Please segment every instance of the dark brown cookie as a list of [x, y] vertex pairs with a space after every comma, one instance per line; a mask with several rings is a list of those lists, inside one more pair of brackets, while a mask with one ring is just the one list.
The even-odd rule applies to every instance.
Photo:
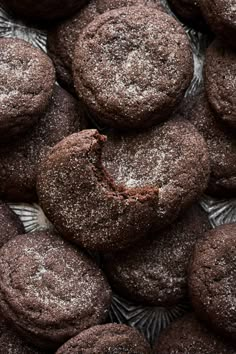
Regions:
[[205, 69], [205, 87], [208, 100], [212, 108], [218, 117], [231, 127], [236, 129], [236, 94], [235, 90], [236, 80], [236, 51], [225, 47], [220, 41], [214, 41], [208, 49], [206, 54]]
[[79, 354], [77, 353], [86, 354], [125, 354], [123, 353], [132, 354], [151, 354], [151, 349], [149, 345], [142, 335], [136, 330], [123, 324], [117, 324], [113, 323], [109, 324], [95, 326], [89, 329], [84, 331], [77, 336], [73, 338], [63, 345], [55, 354]]
[[116, 292], [129, 299], [146, 305], [167, 306], [175, 305], [187, 298], [187, 273], [189, 261], [192, 252], [196, 241], [202, 237], [205, 231], [210, 229], [210, 225], [206, 214], [201, 210], [199, 206], [195, 205], [189, 211], [170, 226], [156, 233], [149, 235], [150, 239], [136, 245], [134, 248], [105, 257], [104, 262], [105, 271], [112, 286]]
[[33, 0], [3, 0], [3, 3], [18, 16], [26, 19], [31, 22], [32, 20], [48, 22], [49, 25], [51, 25], [51, 20], [55, 20], [63, 18], [72, 15], [82, 7], [89, 0], [41, 0], [36, 2]]
[[0, 322], [0, 354], [46, 354], [46, 352], [42, 352], [30, 346], [20, 337], [7, 325], [5, 321], [1, 317]]
[[231, 338], [236, 344], [236, 329], [235, 325], [236, 311], [236, 290], [235, 286], [236, 280], [236, 224], [230, 224], [228, 225], [223, 225], [206, 233], [205, 238], [197, 242], [191, 261], [189, 275], [189, 286], [191, 299], [197, 315], [204, 320], [221, 335]]
[[8, 144], [0, 145], [0, 195], [5, 199], [13, 201], [21, 201], [31, 202], [37, 200], [35, 183], [38, 165], [51, 147], [65, 137], [83, 128], [84, 122], [82, 122], [82, 117], [80, 113], [80, 108], [77, 101], [68, 93], [58, 86], [56, 86], [54, 92], [51, 103], [47, 111], [31, 132], [17, 140]]
[[199, 3], [199, 0], [168, 0], [169, 3], [171, 8], [180, 19], [191, 26], [199, 30], [206, 30], [206, 25], [202, 15]]
[[20, 220], [17, 216], [17, 215], [12, 212], [8, 205], [0, 201], [0, 247], [1, 247], [12, 238], [13, 238], [18, 235], [24, 233], [24, 228]]
[[146, 127], [153, 125], [168, 118], [176, 105], [182, 98], [192, 78], [193, 70], [193, 62], [191, 50], [188, 39], [182, 27], [175, 19], [161, 11], [145, 6], [130, 6], [132, 7], [109, 11], [95, 18], [81, 33], [75, 48], [73, 64], [74, 83], [76, 91], [98, 122], [113, 127], [123, 129], [132, 129]]
[[104, 166], [112, 177], [117, 185], [122, 185], [128, 188], [134, 188], [155, 186], [159, 186], [159, 200], [154, 223], [159, 228], [171, 223], [177, 216], [196, 200], [200, 198], [208, 183], [209, 169], [209, 165], [207, 148], [205, 142], [193, 126], [183, 119], [174, 119], [142, 133], [122, 134], [112, 134], [108, 135], [108, 140], [104, 147], [102, 159]]
[[1, 89], [0, 96], [0, 141], [10, 141], [11, 137], [19, 134], [25, 131], [34, 125], [38, 118], [43, 114], [50, 102], [53, 90], [55, 78], [55, 73], [53, 65], [49, 57], [40, 50], [34, 47], [30, 44], [22, 40], [13, 38], [0, 38], [0, 50], [1, 54], [0, 61], [0, 85]]
[[204, 93], [201, 93], [196, 99], [196, 103], [190, 108], [186, 114], [189, 119], [203, 136], [205, 138], [209, 152], [211, 173], [208, 188], [208, 193], [216, 196], [225, 197], [231, 197], [236, 195], [236, 143], [235, 134], [228, 130], [226, 128], [214, 115], [205, 97]]
[[111, 292], [109, 286], [102, 273], [94, 262], [80, 250], [65, 242], [58, 236], [41, 232], [18, 236], [11, 240], [0, 249], [0, 306], [1, 312], [17, 331], [28, 341], [37, 346], [47, 349], [56, 349], [67, 340], [93, 325], [100, 324], [106, 319], [111, 299]]
[[115, 185], [103, 167], [101, 161], [101, 150], [106, 138], [100, 135], [96, 130], [85, 130], [77, 134], [74, 134], [58, 143], [49, 153], [41, 165], [37, 182], [39, 199], [44, 211], [54, 225], [65, 237], [87, 249], [101, 251], [121, 249], [134, 242], [145, 235], [155, 216], [158, 205], [158, 186], [127, 189]]
[[85, 27], [99, 15], [107, 11], [125, 6], [140, 5], [144, 5], [161, 10], [164, 9], [159, 0], [91, 0], [88, 4], [81, 9], [75, 16], [55, 26], [48, 32], [47, 43], [48, 54], [52, 59], [56, 68], [57, 76], [60, 83], [71, 92], [74, 93], [74, 87], [72, 69], [72, 64], [75, 45], [79, 35], [84, 27]]
[[197, 320], [192, 313], [174, 322], [161, 334], [155, 347], [152, 354], [236, 354], [236, 350], [227, 343], [222, 341], [221, 337], [218, 336], [211, 332], [201, 323], [197, 321]]
[[235, 39], [236, 31], [236, 6], [235, 0], [198, 0], [203, 15], [211, 30], [225, 42], [234, 47], [236, 47]]

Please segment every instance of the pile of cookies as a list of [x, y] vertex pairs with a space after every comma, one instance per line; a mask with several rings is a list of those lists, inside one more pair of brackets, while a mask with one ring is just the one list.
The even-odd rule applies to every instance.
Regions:
[[[170, 0], [168, 5], [182, 21], [215, 37], [206, 52], [203, 85], [193, 94], [187, 94], [194, 75], [193, 49], [183, 26], [162, 0], [70, 0], [64, 1], [44, 0], [36, 4], [31, 0], [4, 0], [5, 6], [22, 20], [47, 29], [47, 54], [21, 39], [0, 37], [0, 321], [0, 353], [115, 354], [202, 354], [236, 354], [236, 237], [236, 224], [223, 225], [214, 229], [198, 203], [205, 192], [216, 198], [236, 197], [236, 117], [235, 113], [236, 57], [234, 41], [236, 17], [236, 1]], [[113, 291], [128, 301], [151, 308], [160, 307], [169, 309], [187, 302], [191, 302], [191, 312], [171, 324], [154, 343], [150, 343], [135, 329], [124, 324], [108, 323]], [[9, 202], [39, 203], [54, 229], [26, 234], [20, 221], [8, 206]]]

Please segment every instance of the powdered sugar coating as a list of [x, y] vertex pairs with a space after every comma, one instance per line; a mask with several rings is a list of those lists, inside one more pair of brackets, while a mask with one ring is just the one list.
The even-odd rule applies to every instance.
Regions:
[[123, 324], [119, 324], [111, 323], [113, 324], [108, 324], [91, 327], [91, 328], [83, 332], [79, 335], [73, 338], [62, 346], [55, 354], [75, 354], [79, 353], [88, 354], [102, 354], [151, 354], [151, 349], [150, 347], [142, 335], [136, 330]]
[[193, 61], [190, 46], [186, 35], [181, 25], [170, 16], [160, 11], [143, 6], [132, 7], [109, 11], [102, 15], [96, 17], [94, 21], [89, 24], [80, 35], [75, 48], [73, 65], [74, 81], [76, 92], [95, 115], [97, 120], [112, 127], [125, 128], [131, 129], [150, 126], [166, 118], [183, 96], [185, 91], [189, 85], [193, 74]]
[[192, 258], [189, 274], [189, 286], [192, 302], [198, 316], [205, 321], [221, 335], [231, 338], [234, 343], [236, 339], [235, 316], [236, 318], [236, 291], [235, 287], [236, 277], [236, 240], [235, 236], [236, 228], [236, 224], [228, 224], [216, 228], [206, 233], [205, 238], [197, 243]]
[[105, 140], [96, 130], [84, 130], [77, 134], [74, 134], [63, 140], [52, 149], [41, 165], [38, 177], [38, 196], [43, 209], [55, 226], [65, 237], [87, 249], [99, 251], [109, 251], [124, 248], [142, 237], [145, 237], [147, 231], [151, 226], [156, 214], [156, 210], [158, 206], [158, 187], [149, 187], [128, 189], [115, 185], [104, 169], [101, 162], [101, 150]]
[[21, 137], [17, 140], [8, 144], [0, 144], [0, 195], [7, 200], [24, 202], [23, 201], [31, 202], [37, 200], [36, 191], [36, 177], [38, 165], [42, 160], [50, 149], [52, 147], [63, 138], [81, 129], [82, 129], [82, 119], [80, 107], [77, 100], [57, 85], [54, 89], [52, 98], [49, 107], [36, 126], [27, 134]]
[[172, 323], [160, 336], [154, 349], [154, 354], [224, 354], [235, 354], [235, 349], [231, 347], [229, 343], [223, 342], [221, 338], [213, 333], [195, 318], [194, 314], [190, 314]]
[[235, 90], [236, 84], [236, 55], [235, 51], [223, 46], [221, 42], [214, 41], [208, 49], [206, 54], [205, 71], [205, 86], [206, 92], [209, 102], [217, 117], [223, 120], [227, 124], [236, 129], [236, 94]]
[[104, 268], [111, 285], [117, 293], [138, 303], [154, 306], [162, 306], [167, 307], [175, 305], [187, 299], [187, 273], [190, 257], [197, 240], [203, 237], [205, 231], [210, 229], [210, 225], [204, 212], [196, 205], [171, 225], [158, 232], [154, 232], [149, 235], [149, 239], [141, 242], [131, 249], [104, 257]]
[[13, 38], [0, 38], [0, 49], [1, 53], [0, 64], [0, 133], [5, 140], [11, 135], [17, 134], [27, 129], [34, 124], [40, 115], [44, 112], [50, 101], [53, 90], [55, 75], [53, 64], [50, 59], [40, 50], [34, 47], [28, 43], [22, 40]]
[[23, 225], [17, 215], [14, 214], [8, 206], [8, 205], [0, 201], [0, 247], [1, 247], [12, 238], [13, 238], [18, 235], [24, 233], [24, 229]]
[[102, 159], [105, 167], [117, 184], [123, 185], [127, 188], [147, 187], [159, 187], [159, 201], [154, 222], [159, 227], [174, 220], [181, 211], [185, 210], [186, 206], [195, 201], [203, 192], [207, 184], [209, 172], [209, 165], [207, 148], [204, 141], [194, 127], [186, 121], [182, 119], [174, 119], [142, 133], [125, 134], [125, 133], [120, 134], [116, 133], [108, 135], [108, 140], [104, 147]]
[[209, 153], [211, 174], [208, 187], [208, 191], [213, 195], [225, 197], [236, 195], [236, 141], [234, 133], [226, 128], [227, 127], [215, 117], [208, 103], [204, 93], [202, 93], [194, 100], [192, 108], [186, 110], [186, 116], [194, 125], [206, 140]]
[[103, 13], [110, 10], [119, 8], [124, 6], [143, 5], [161, 10], [164, 8], [160, 3], [160, 0], [92, 0], [72, 17], [65, 21], [58, 24], [48, 31], [47, 46], [49, 56], [52, 58], [56, 68], [58, 78], [61, 84], [74, 93], [73, 75], [72, 72], [72, 64], [74, 53], [74, 48], [80, 34], [84, 28], [98, 16]]
[[44, 348], [56, 348], [61, 344], [81, 331], [93, 325], [98, 324], [105, 320], [110, 303], [111, 297], [110, 289], [98, 266], [81, 251], [66, 243], [56, 235], [41, 232], [18, 236], [0, 250], [0, 264], [1, 273], [0, 282], [0, 307], [3, 314], [12, 324], [27, 340]]

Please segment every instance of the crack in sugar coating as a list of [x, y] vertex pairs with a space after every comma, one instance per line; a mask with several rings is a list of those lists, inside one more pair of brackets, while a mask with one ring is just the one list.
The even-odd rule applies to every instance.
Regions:
[[236, 128], [236, 94], [235, 92], [236, 80], [235, 76], [236, 72], [236, 55], [234, 51], [228, 48], [223, 47], [221, 42], [215, 41], [208, 49], [207, 51], [205, 67], [205, 80], [206, 94], [208, 98], [210, 104], [213, 109], [218, 117], [228, 124], [234, 128]]
[[13, 325], [33, 343], [35, 342], [40, 346], [55, 347], [61, 344], [66, 340], [83, 330], [93, 325], [100, 323], [105, 320], [110, 302], [111, 293], [108, 284], [97, 266], [84, 254], [65, 242], [57, 236], [46, 233], [36, 233], [28, 235], [19, 236], [9, 242], [1, 251], [0, 267], [1, 271], [0, 284], [0, 308], [7, 318]]
[[98, 353], [121, 354], [127, 353], [128, 354], [151, 354], [151, 349], [147, 342], [141, 334], [136, 330], [123, 324], [116, 324], [112, 323], [93, 327], [83, 332], [66, 343], [58, 350], [56, 354], [72, 354], [80, 352], [84, 354]]
[[223, 225], [207, 233], [205, 238], [196, 244], [191, 263], [190, 268], [189, 284], [191, 297], [194, 307], [200, 318], [204, 320], [219, 333], [230, 338], [235, 342], [236, 326], [235, 322], [236, 310], [236, 291], [234, 286], [236, 279], [236, 244], [235, 233], [236, 227], [234, 223], [227, 225]]
[[207, 148], [205, 142], [199, 134], [190, 123], [182, 119], [175, 119], [139, 134], [121, 134], [115, 133], [108, 135], [108, 140], [104, 147], [102, 158], [103, 164], [117, 184], [125, 186], [126, 188], [145, 187], [159, 187], [159, 202], [156, 211], [155, 224], [159, 226], [176, 218], [180, 211], [185, 209], [187, 205], [197, 199], [203, 192], [207, 184], [209, 172], [209, 165]]
[[93, 22], [89, 24], [79, 37], [75, 50], [74, 63], [74, 81], [77, 92], [92, 111], [98, 115], [97, 119], [116, 127], [138, 127], [151, 124], [159, 119], [163, 120], [181, 98], [192, 77], [192, 55], [186, 34], [179, 24], [171, 17], [162, 12], [143, 6], [125, 8], [108, 12], [96, 18]]
[[65, 139], [53, 148], [41, 166], [38, 178], [38, 193], [41, 205], [50, 219], [65, 237], [86, 248], [100, 251], [123, 248], [138, 239], [145, 236], [146, 232], [150, 227], [155, 216], [158, 203], [158, 187], [128, 190], [117, 187], [101, 165], [101, 150], [105, 139], [96, 130], [84, 130]]

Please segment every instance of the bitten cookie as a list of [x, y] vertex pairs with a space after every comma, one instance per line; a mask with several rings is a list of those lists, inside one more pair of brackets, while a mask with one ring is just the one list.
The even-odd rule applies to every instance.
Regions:
[[63, 86], [71, 92], [75, 93], [73, 80], [72, 67], [72, 63], [74, 54], [74, 50], [78, 37], [83, 29], [99, 15], [107, 11], [125, 6], [144, 5], [161, 10], [164, 9], [159, 0], [91, 0], [88, 4], [81, 9], [74, 17], [58, 24], [48, 31], [47, 44], [48, 54], [53, 61], [55, 66], [58, 80]]
[[117, 324], [113, 323], [109, 324], [94, 326], [89, 329], [84, 331], [64, 344], [55, 354], [79, 354], [77, 353], [86, 354], [122, 354], [126, 353], [131, 354], [151, 354], [151, 349], [149, 345], [142, 335], [136, 330], [123, 324]]
[[172, 323], [160, 336], [155, 347], [154, 346], [153, 354], [235, 354], [236, 352], [234, 348], [230, 346], [230, 344], [226, 342], [223, 342], [221, 337], [209, 331], [202, 323], [198, 322], [193, 314], [190, 314]]
[[73, 72], [75, 88], [78, 95], [89, 109], [99, 123], [115, 128], [130, 129], [148, 127], [167, 119], [177, 104], [183, 97], [186, 90], [190, 83], [193, 73], [193, 63], [192, 54], [188, 39], [182, 27], [175, 19], [161, 11], [145, 6], [130, 6], [132, 7], [109, 11], [95, 18], [81, 33], [75, 47], [73, 66]]
[[1, 312], [11, 324], [26, 340], [39, 347], [46, 349], [56, 349], [66, 341], [89, 327], [102, 323], [106, 319], [111, 300], [111, 293], [110, 288], [102, 273], [95, 263], [81, 251], [64, 241], [58, 236], [41, 232], [18, 236], [11, 240], [0, 249], [0, 306]]
[[58, 86], [55, 87], [51, 103], [45, 114], [41, 118], [37, 125], [26, 135], [15, 141], [8, 144], [0, 145], [0, 196], [11, 201], [30, 202], [37, 200], [36, 189], [36, 178], [38, 165], [50, 149], [63, 138], [83, 128], [83, 124], [81, 112], [78, 102], [68, 93]]
[[11, 137], [15, 136], [27, 130], [35, 124], [40, 116], [44, 113], [51, 100], [55, 78], [55, 73], [53, 65], [49, 57], [40, 50], [34, 47], [30, 44], [22, 40], [14, 38], [0, 38], [0, 85], [1, 89], [0, 96], [0, 142], [5, 141], [11, 141]]
[[23, 225], [17, 215], [12, 212], [8, 205], [0, 201], [0, 247], [1, 247], [11, 239], [20, 234], [24, 234], [24, 229]]
[[235, 325], [236, 311], [236, 290], [235, 286], [236, 280], [236, 224], [229, 224], [218, 227], [206, 233], [205, 238], [197, 242], [193, 254], [189, 272], [189, 286], [191, 299], [197, 315], [207, 323], [221, 335], [229, 338], [236, 344], [236, 329]]
[[109, 255], [104, 258], [104, 268], [111, 285], [117, 293], [135, 302], [148, 305], [161, 306], [171, 306], [179, 303], [187, 298], [187, 274], [189, 262], [194, 246], [197, 240], [203, 237], [205, 231], [210, 229], [210, 225], [206, 214], [201, 209], [196, 205], [170, 226], [156, 233], [149, 235], [149, 239], [139, 243], [134, 248], [113, 254]]
[[205, 97], [204, 93], [201, 93], [196, 99], [196, 101], [191, 108], [187, 110], [186, 115], [190, 121], [195, 126], [205, 139], [208, 147], [211, 173], [207, 192], [215, 196], [224, 197], [231, 197], [236, 195], [236, 143], [235, 134], [231, 131], [227, 129], [227, 127], [215, 117]]
[[235, 90], [236, 82], [236, 52], [230, 48], [226, 48], [220, 41], [216, 41], [211, 44], [206, 53], [205, 68], [205, 87], [208, 100], [217, 117], [230, 126], [236, 129], [236, 94]]
[[108, 133], [108, 139], [103, 149], [102, 160], [104, 166], [117, 185], [122, 185], [127, 188], [135, 188], [155, 186], [159, 186], [159, 200], [153, 223], [158, 229], [170, 223], [193, 202], [200, 198], [208, 183], [209, 169], [209, 164], [207, 148], [204, 140], [192, 125], [184, 119], [176, 118], [156, 127], [138, 134], [136, 133], [128, 134]]
[[11, 9], [14, 13], [20, 17], [27, 19], [30, 21], [34, 20], [48, 22], [49, 25], [51, 25], [51, 20], [55, 20], [63, 18], [72, 15], [82, 7], [89, 0], [41, 0], [36, 2], [33, 0], [3, 0], [4, 4]]
[[77, 134], [74, 134], [58, 143], [49, 153], [46, 158], [40, 166], [37, 187], [40, 203], [49, 219], [64, 236], [70, 240], [87, 249], [99, 251], [114, 250], [126, 247], [140, 238], [145, 236], [146, 232], [150, 227], [155, 216], [158, 205], [158, 186], [151, 187], [126, 189], [121, 186], [116, 186], [101, 164], [101, 151], [106, 138], [100, 135], [96, 130], [85, 130]]
[[182, 21], [199, 30], [206, 30], [206, 25], [200, 8], [199, 1], [200, 0], [168, 0], [169, 3], [171, 8], [175, 13]]
[[213, 32], [222, 39], [230, 45], [236, 48], [235, 38], [236, 32], [236, 4], [235, 0], [213, 0], [215, 1], [209, 0], [198, 0], [203, 15], [206, 21]]

